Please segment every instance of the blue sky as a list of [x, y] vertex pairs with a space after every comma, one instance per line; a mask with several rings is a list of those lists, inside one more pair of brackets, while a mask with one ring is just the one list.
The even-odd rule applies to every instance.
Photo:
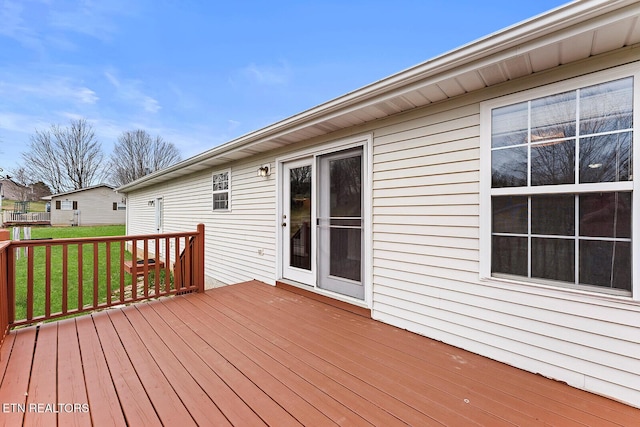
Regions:
[[107, 156], [121, 132], [140, 128], [174, 143], [185, 158], [295, 114], [567, 2], [560, 0], [474, 0], [239, 1], [175, 0], [0, 0], [0, 167], [6, 171], [17, 166], [35, 129], [44, 130], [52, 124], [67, 125], [71, 119], [86, 118], [93, 126]]

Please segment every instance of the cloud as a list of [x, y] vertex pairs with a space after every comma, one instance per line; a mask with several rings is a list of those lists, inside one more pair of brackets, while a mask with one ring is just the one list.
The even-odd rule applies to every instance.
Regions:
[[288, 83], [292, 75], [292, 71], [286, 62], [282, 62], [279, 66], [273, 66], [263, 65], [259, 66], [253, 63], [240, 70], [240, 74], [246, 79], [256, 84], [269, 86], [284, 85]]
[[27, 48], [41, 50], [43, 46], [38, 33], [36, 30], [28, 26], [22, 17], [24, 10], [24, 3], [6, 0], [0, 4], [0, 35], [15, 39]]
[[127, 79], [125, 80], [119, 79], [116, 75], [116, 71], [112, 70], [106, 70], [104, 74], [109, 83], [116, 89], [117, 96], [126, 101], [137, 105], [149, 113], [157, 113], [162, 108], [159, 101], [143, 92], [140, 88], [143, 84], [140, 80]]
[[[54, 100], [58, 103], [70, 102], [76, 104], [94, 104], [98, 102], [99, 98], [95, 91], [87, 87], [74, 83], [72, 79], [65, 77], [48, 77], [38, 76], [38, 84], [32, 84], [20, 82], [5, 81], [0, 81], [0, 95], [16, 97], [25, 101], [35, 102], [45, 100]], [[29, 79], [30, 82], [37, 79]]]

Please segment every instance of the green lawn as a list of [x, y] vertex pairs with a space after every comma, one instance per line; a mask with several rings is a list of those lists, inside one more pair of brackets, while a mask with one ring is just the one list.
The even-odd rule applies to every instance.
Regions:
[[[32, 227], [31, 239], [54, 238], [70, 238], [124, 235], [125, 229], [124, 225], [112, 226], [80, 227]], [[45, 314], [45, 290], [46, 252], [45, 247], [37, 247], [34, 251], [34, 317]], [[51, 245], [51, 313], [61, 312], [62, 308], [62, 268], [63, 250], [61, 245]], [[92, 304], [94, 291], [94, 244], [85, 244], [82, 248], [82, 284], [83, 305]], [[27, 280], [27, 259], [22, 248], [20, 259], [16, 261], [16, 320], [26, 318]], [[67, 300], [69, 310], [78, 308], [78, 275], [79, 271], [78, 260], [78, 245], [70, 245], [68, 249], [67, 267], [68, 281], [68, 289]], [[101, 242], [98, 246], [98, 302], [105, 302], [107, 293], [106, 244]], [[120, 281], [120, 244], [112, 244], [110, 249], [111, 255], [111, 277], [112, 289], [118, 289]], [[131, 281], [129, 274], [125, 274], [125, 285], [129, 285]], [[130, 254], [125, 251], [125, 259], [131, 259]]]

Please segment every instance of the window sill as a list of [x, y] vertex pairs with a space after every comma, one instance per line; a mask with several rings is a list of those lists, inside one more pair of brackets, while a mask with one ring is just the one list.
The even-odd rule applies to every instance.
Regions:
[[605, 293], [601, 291], [595, 291], [581, 287], [573, 287], [570, 285], [561, 285], [524, 281], [513, 278], [493, 277], [480, 277], [479, 281], [481, 284], [511, 291], [515, 291], [538, 296], [558, 298], [587, 303], [602, 303], [602, 305], [609, 305], [613, 303], [617, 305], [622, 304], [636, 308], [640, 313], [640, 299], [634, 299], [631, 293], [619, 294]]

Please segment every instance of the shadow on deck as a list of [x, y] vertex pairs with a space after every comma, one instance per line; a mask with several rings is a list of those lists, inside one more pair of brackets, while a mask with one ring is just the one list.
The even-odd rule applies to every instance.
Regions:
[[164, 425], [241, 426], [336, 425], [415, 426], [440, 425], [636, 425], [640, 417], [639, 410], [358, 315], [287, 290], [252, 281], [200, 293], [162, 299], [13, 331], [7, 337], [0, 353], [0, 400], [3, 425], [122, 425], [143, 426]]

